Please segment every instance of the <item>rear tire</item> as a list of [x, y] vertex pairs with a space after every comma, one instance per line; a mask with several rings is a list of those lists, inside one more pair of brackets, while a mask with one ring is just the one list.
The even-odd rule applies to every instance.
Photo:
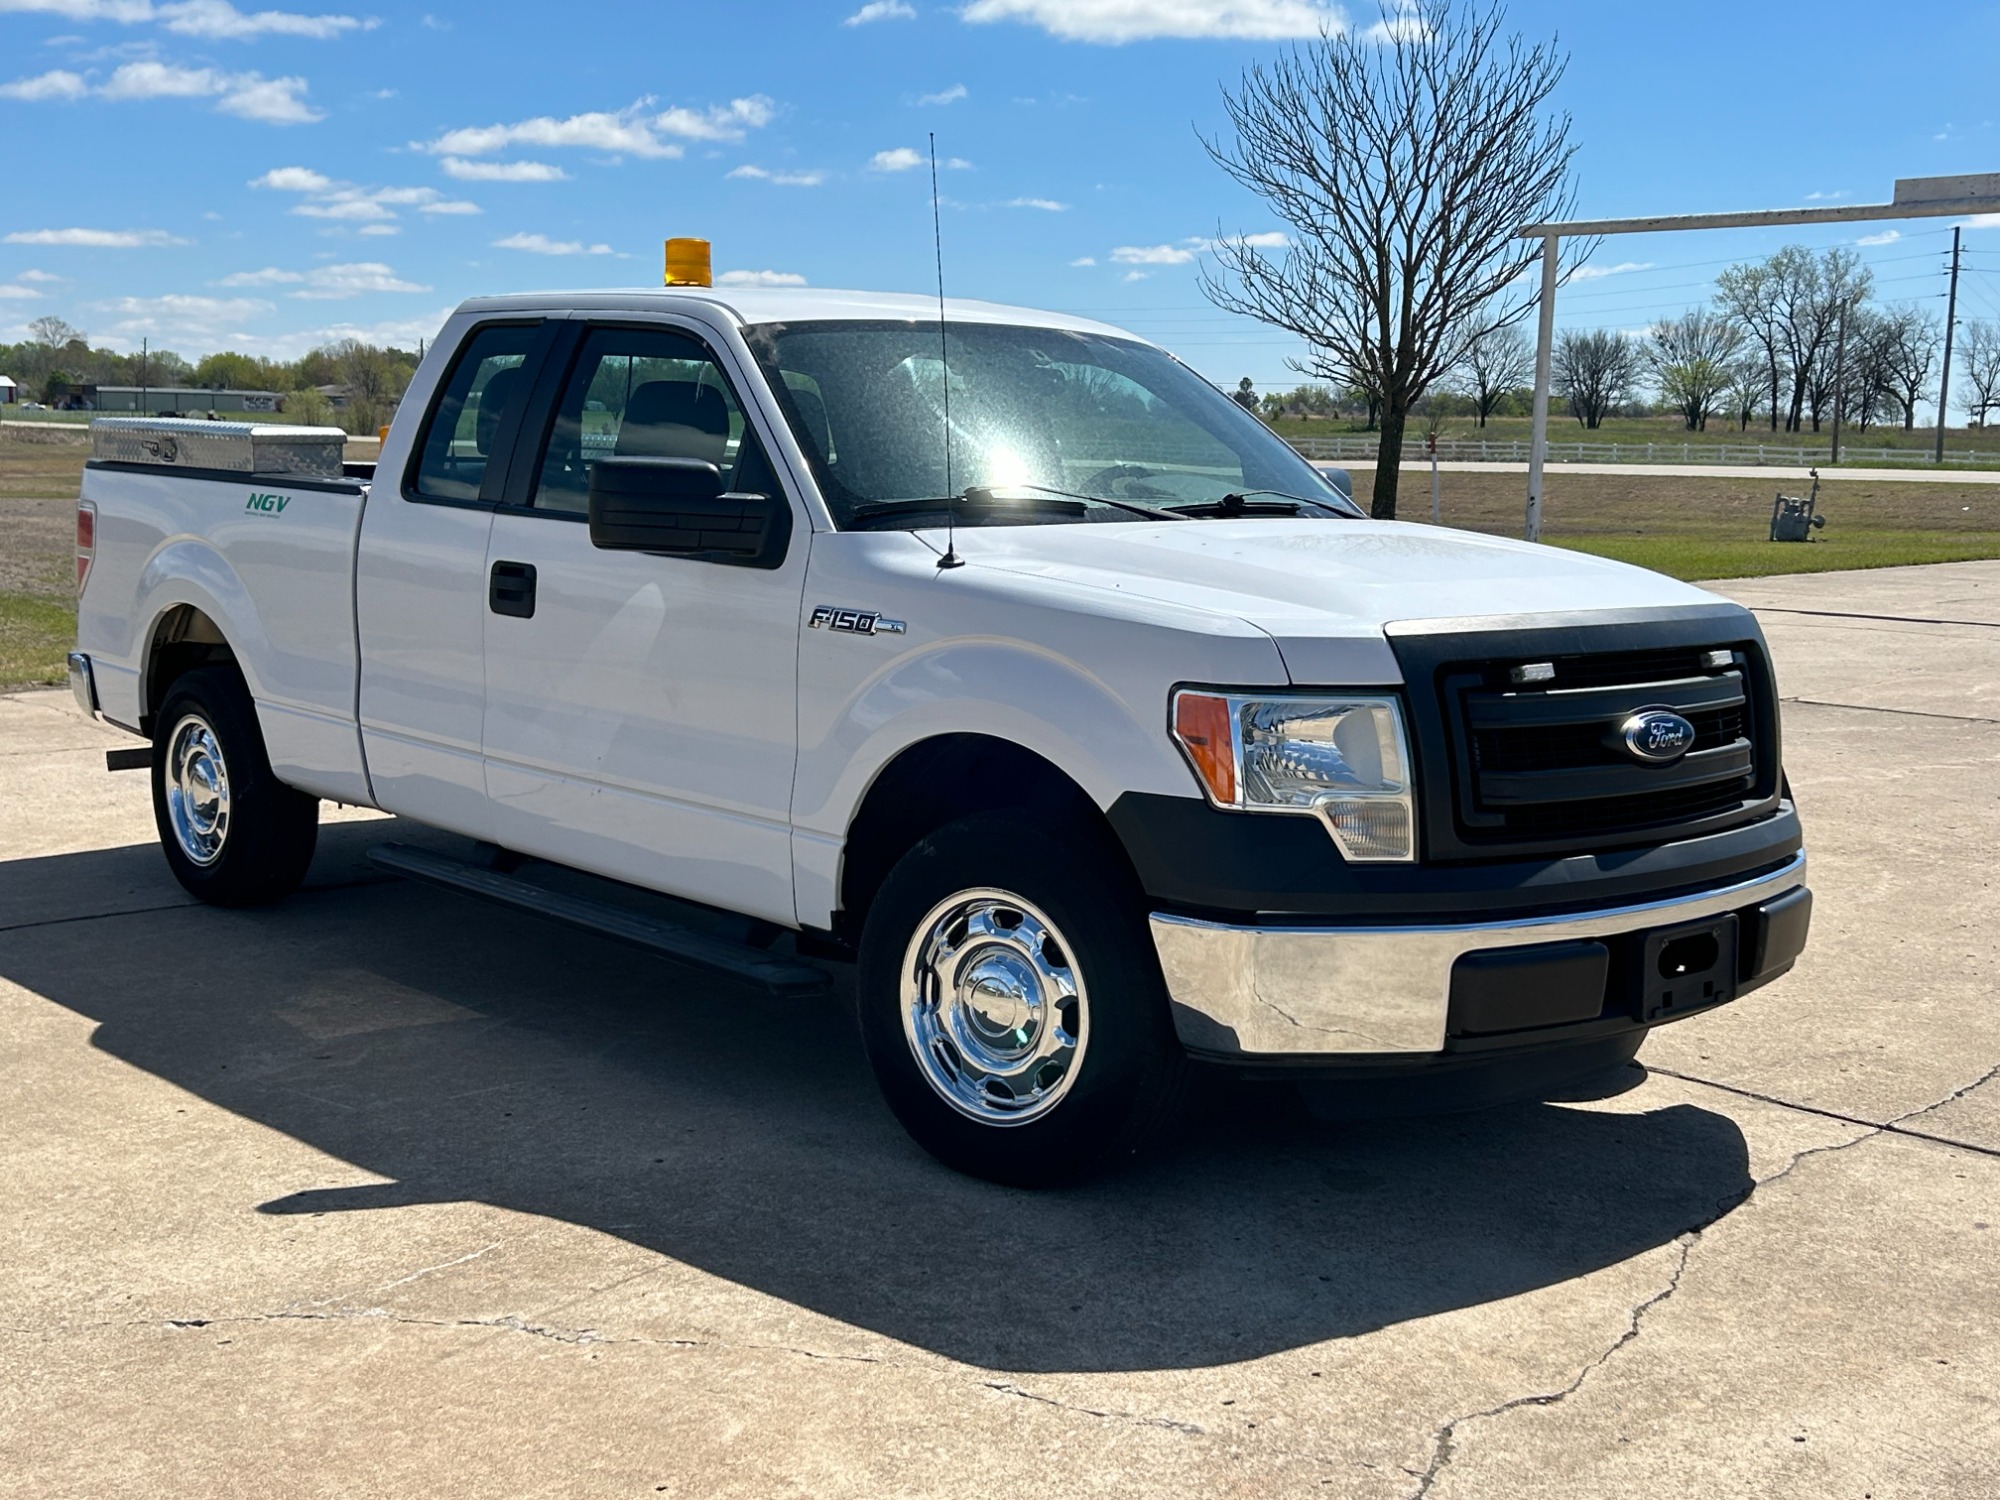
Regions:
[[298, 888], [310, 864], [317, 840], [318, 800], [279, 781], [271, 769], [252, 701], [239, 673], [231, 666], [215, 665], [192, 670], [174, 681], [156, 718], [151, 775], [156, 824], [167, 861], [179, 884], [202, 901], [219, 906], [251, 906], [279, 900]]
[[887, 1102], [911, 1136], [942, 1163], [969, 1174], [1015, 1187], [1064, 1184], [1131, 1155], [1160, 1136], [1183, 1100], [1189, 1064], [1176, 1036], [1140, 893], [1128, 868], [1105, 843], [1022, 813], [989, 813], [952, 824], [919, 842], [892, 869], [870, 909], [861, 941], [858, 992], [862, 1038]]

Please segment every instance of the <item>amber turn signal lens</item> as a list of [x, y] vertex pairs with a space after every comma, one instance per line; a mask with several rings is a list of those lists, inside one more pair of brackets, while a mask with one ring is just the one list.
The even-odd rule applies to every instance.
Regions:
[[1234, 745], [1229, 704], [1225, 697], [1184, 691], [1175, 698], [1174, 732], [1214, 802], [1223, 807], [1235, 806], [1237, 798]]

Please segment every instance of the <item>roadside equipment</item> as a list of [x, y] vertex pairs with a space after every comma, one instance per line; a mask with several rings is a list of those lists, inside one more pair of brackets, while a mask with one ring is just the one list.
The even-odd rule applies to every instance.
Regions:
[[1807, 542], [1813, 540], [1812, 531], [1824, 528], [1826, 518], [1816, 512], [1819, 476], [1816, 468], [1810, 471], [1813, 482], [1811, 493], [1806, 497], [1796, 497], [1780, 494], [1775, 497], [1768, 539], [1773, 542]]

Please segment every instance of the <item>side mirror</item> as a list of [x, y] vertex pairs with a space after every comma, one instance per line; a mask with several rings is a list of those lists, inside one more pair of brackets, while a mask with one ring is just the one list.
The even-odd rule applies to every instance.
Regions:
[[783, 497], [724, 492], [720, 469], [713, 463], [693, 459], [646, 457], [607, 457], [592, 464], [588, 502], [588, 521], [592, 544], [599, 549], [636, 551], [744, 566], [775, 568], [783, 562], [791, 526], [790, 509]]

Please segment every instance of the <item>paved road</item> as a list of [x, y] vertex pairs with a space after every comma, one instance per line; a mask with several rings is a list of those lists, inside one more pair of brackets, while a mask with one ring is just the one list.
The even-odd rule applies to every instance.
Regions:
[[1993, 850], [2000, 839], [2000, 562], [1731, 584], [1764, 613], [1788, 699], [1788, 761], [1814, 844], [1817, 941], [1792, 976], [1722, 1012], [1660, 1031], [1613, 1096], [1432, 1120], [1315, 1126], [1276, 1092], [1225, 1093], [1151, 1166], [1080, 1190], [1034, 1197], [955, 1178], [917, 1153], [883, 1111], [839, 1012], [774, 1002], [433, 890], [370, 879], [359, 853], [385, 826], [352, 814], [329, 825], [311, 889], [275, 911], [233, 914], [189, 906], [152, 850], [142, 777], [101, 772], [105, 735], [52, 693], [0, 699], [0, 1494], [11, 1496], [959, 1496], [982, 1495], [1478, 1497], [1987, 1497], [2000, 1485], [2000, 977]]

